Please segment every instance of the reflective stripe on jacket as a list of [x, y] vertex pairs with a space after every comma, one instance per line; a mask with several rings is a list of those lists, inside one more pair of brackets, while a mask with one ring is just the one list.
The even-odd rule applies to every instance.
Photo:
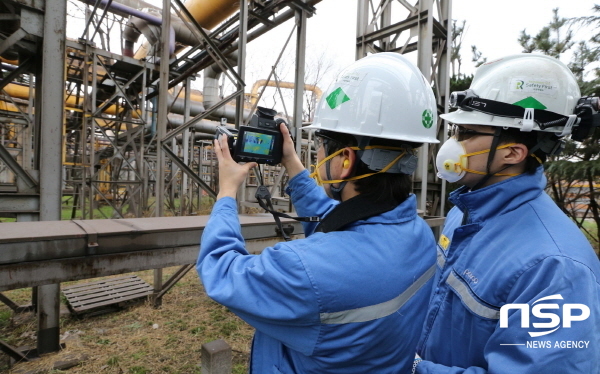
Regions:
[[[315, 224], [309, 223], [304, 225], [307, 238], [281, 243], [265, 249], [260, 255], [248, 255], [241, 235], [235, 199], [223, 198], [217, 201], [203, 234], [197, 268], [208, 295], [231, 310], [256, 329], [252, 350], [251, 373], [405, 373], [413, 362], [410, 354], [414, 352], [430, 294], [435, 260], [435, 243], [430, 227], [416, 215], [416, 199], [412, 194], [406, 201], [391, 211], [351, 224], [344, 231], [314, 234]], [[335, 205], [304, 171], [290, 181], [288, 191], [300, 216], [325, 216]]]
[[[530, 374], [549, 373], [600, 373], [600, 263], [585, 237], [571, 220], [564, 215], [544, 191], [546, 181], [541, 166], [535, 174], [523, 174], [472, 192], [463, 187], [451, 193], [451, 201], [456, 205], [449, 214], [437, 248], [437, 270], [431, 301], [417, 352], [423, 360], [416, 367], [416, 373], [508, 373]], [[564, 313], [571, 308], [566, 304], [583, 304], [590, 308], [590, 316], [584, 320], [567, 323]], [[507, 304], [522, 304], [506, 310], [505, 327], [501, 327], [501, 307]], [[467, 222], [463, 224], [463, 212], [467, 213]], [[581, 315], [581, 310], [575, 309], [572, 315]]]

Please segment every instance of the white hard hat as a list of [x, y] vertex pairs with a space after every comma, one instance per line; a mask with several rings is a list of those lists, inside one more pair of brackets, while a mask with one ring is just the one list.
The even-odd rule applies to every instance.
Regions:
[[451, 105], [459, 107], [457, 111], [441, 115], [443, 119], [455, 124], [480, 125], [519, 128], [523, 131], [540, 131], [551, 132], [561, 135], [566, 135], [565, 126], [572, 126], [575, 122], [574, 110], [581, 96], [577, 81], [571, 71], [559, 60], [546, 55], [528, 54], [519, 54], [509, 56], [484, 64], [477, 69], [469, 90], [462, 92], [452, 92]]
[[303, 129], [318, 129], [361, 136], [424, 143], [437, 143], [437, 114], [435, 97], [429, 83], [415, 65], [398, 53], [384, 52], [365, 57], [355, 62], [342, 72], [321, 98], [312, 124]]

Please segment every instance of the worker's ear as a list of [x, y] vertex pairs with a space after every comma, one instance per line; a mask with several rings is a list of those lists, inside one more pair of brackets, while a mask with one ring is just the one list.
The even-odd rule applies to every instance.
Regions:
[[527, 159], [529, 152], [526, 145], [519, 143], [510, 146], [506, 148], [502, 149], [502, 162], [506, 165], [514, 165], [519, 164]]
[[357, 159], [355, 151], [349, 147], [347, 147], [341, 152], [340, 156], [342, 159], [342, 166], [341, 170], [340, 179], [347, 179], [353, 176], [354, 174], [355, 163], [357, 162]]

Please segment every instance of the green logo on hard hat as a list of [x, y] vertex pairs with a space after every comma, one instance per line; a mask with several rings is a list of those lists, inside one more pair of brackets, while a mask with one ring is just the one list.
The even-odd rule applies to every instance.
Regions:
[[433, 124], [433, 118], [432, 111], [428, 109], [427, 109], [423, 111], [422, 116], [422, 123], [425, 128], [431, 128]]
[[531, 108], [533, 109], [544, 110], [548, 108], [545, 106], [540, 102], [531, 96], [524, 99], [514, 103], [512, 104], [525, 108]]
[[331, 109], [334, 109], [343, 103], [350, 100], [350, 99], [342, 89], [343, 88], [339, 87], [337, 89], [332, 92], [327, 96], [326, 101]]
[[524, 90], [523, 89], [524, 81], [520, 80], [517, 80], [516, 83], [516, 89]]

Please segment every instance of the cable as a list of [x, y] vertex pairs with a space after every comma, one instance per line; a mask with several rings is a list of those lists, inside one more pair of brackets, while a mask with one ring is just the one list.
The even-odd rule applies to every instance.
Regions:
[[280, 220], [280, 217], [287, 218], [302, 222], [319, 222], [321, 218], [316, 216], [306, 217], [294, 217], [287, 214], [275, 211], [273, 206], [269, 189], [265, 186], [261, 170], [259, 166], [255, 168], [255, 174], [257, 177], [258, 185], [255, 197], [262, 209], [269, 213], [271, 213], [284, 240], [289, 241], [290, 238], [285, 231]]

